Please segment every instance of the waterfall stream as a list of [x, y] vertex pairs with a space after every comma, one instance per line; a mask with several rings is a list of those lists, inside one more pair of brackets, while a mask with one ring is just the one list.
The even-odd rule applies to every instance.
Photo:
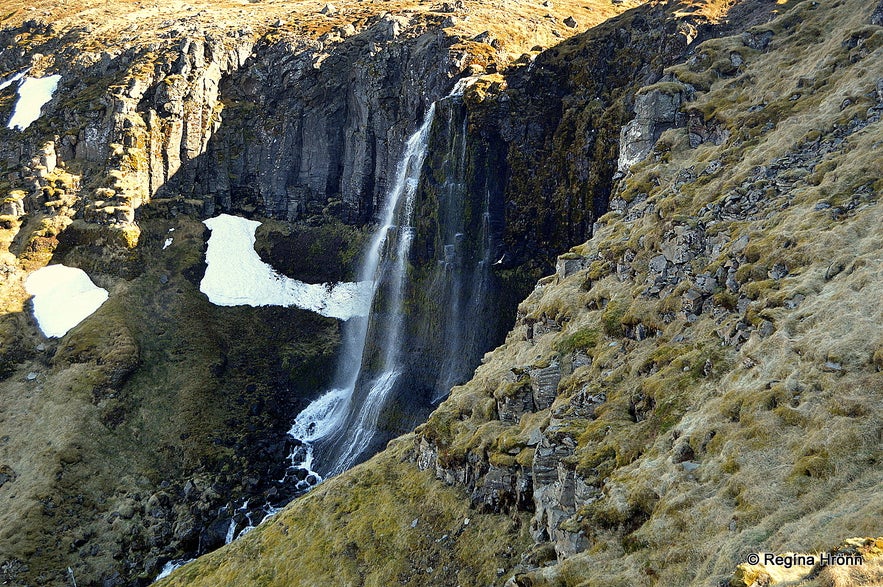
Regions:
[[[481, 357], [505, 333], [492, 318], [500, 312], [490, 264], [496, 255], [498, 226], [493, 226], [492, 216], [501, 216], [501, 210], [491, 211], [492, 190], [487, 184], [470, 185], [466, 111], [460, 98], [470, 78], [458, 81], [450, 95], [429, 107], [419, 128], [408, 138], [379, 218], [379, 225], [362, 260], [358, 281], [371, 283], [369, 315], [354, 316], [342, 323], [342, 344], [332, 387], [299, 413], [288, 433], [294, 445], [285, 475], [278, 483], [289, 488], [287, 496], [304, 493], [327, 477], [344, 472], [381, 448], [386, 441], [419, 423], [452, 387], [467, 380]], [[234, 507], [227, 535], [228, 544], [277, 512], [286, 502], [268, 503], [258, 508]]]
[[[414, 234], [413, 225], [414, 201], [427, 149], [429, 134], [436, 108], [434, 103], [428, 110], [420, 127], [408, 140], [382, 215], [382, 220], [365, 257], [359, 280], [373, 282], [372, 308], [380, 291], [384, 294], [384, 306], [393, 310], [382, 324], [372, 323], [375, 311], [368, 316], [350, 319], [344, 325], [344, 342], [337, 375], [338, 385], [308, 406], [296, 419], [290, 432], [291, 436], [304, 442], [303, 455], [312, 465], [313, 445], [322, 442], [327, 461], [321, 468], [329, 474], [337, 474], [352, 466], [374, 438], [378, 418], [386, 398], [399, 376], [398, 359], [404, 318], [400, 310], [405, 284], [408, 258]], [[369, 382], [362, 384], [363, 360], [369, 327], [373, 326], [381, 356], [380, 373]]]
[[[301, 442], [292, 456], [292, 468], [316, 469], [326, 476], [339, 474], [371, 454], [396, 433], [387, 421], [407, 422], [445, 397], [452, 386], [464, 382], [493, 340], [493, 329], [486, 326], [493, 302], [488, 294], [491, 278], [490, 265], [495, 246], [490, 219], [490, 193], [487, 188], [473, 198], [468, 184], [467, 117], [460, 97], [472, 79], [460, 80], [449, 95], [429, 108], [420, 127], [407, 141], [381, 216], [381, 223], [364, 258], [359, 280], [373, 283], [370, 315], [352, 318], [343, 325], [343, 344], [335, 385], [298, 415], [289, 434]], [[435, 155], [433, 161], [426, 161], [431, 147]], [[447, 115], [437, 122], [439, 108]], [[415, 218], [417, 205], [425, 206]], [[418, 237], [420, 249], [412, 251]]]

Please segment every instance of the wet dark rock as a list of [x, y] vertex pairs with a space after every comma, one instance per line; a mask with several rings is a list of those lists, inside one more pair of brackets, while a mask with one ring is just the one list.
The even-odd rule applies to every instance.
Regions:
[[787, 266], [782, 263], [776, 263], [769, 272], [769, 277], [777, 280], [781, 279], [787, 276], [789, 272]]
[[879, 26], [883, 26], [883, 1], [878, 3], [871, 16], [870, 21], [871, 24]]
[[15, 481], [17, 476], [15, 472], [12, 468], [7, 465], [0, 465], [0, 487], [7, 483]]
[[491, 465], [485, 474], [472, 492], [471, 497], [472, 504], [481, 511], [490, 512], [502, 512], [510, 509], [525, 510], [531, 509], [533, 505], [532, 496], [532, 486], [530, 474], [520, 467], [499, 467]]
[[695, 455], [694, 451], [688, 442], [684, 441], [677, 445], [673, 450], [672, 459], [674, 463], [682, 463], [694, 459]]
[[531, 386], [522, 384], [507, 394], [497, 399], [497, 412], [500, 420], [509, 423], [517, 423], [525, 413], [534, 412], [534, 405], [533, 394]]
[[496, 40], [493, 36], [489, 31], [485, 31], [475, 36], [472, 40], [479, 43], [484, 43], [490, 45]]

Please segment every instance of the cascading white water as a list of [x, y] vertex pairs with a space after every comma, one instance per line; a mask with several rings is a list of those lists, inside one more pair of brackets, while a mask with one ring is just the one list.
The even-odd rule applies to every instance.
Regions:
[[[430, 106], [419, 129], [408, 140], [380, 216], [380, 224], [363, 259], [358, 280], [367, 284], [369, 315], [353, 311], [342, 325], [341, 352], [332, 388], [304, 408], [288, 431], [294, 445], [285, 474], [272, 485], [261, 505], [224, 506], [219, 516], [230, 516], [224, 539], [228, 544], [276, 514], [290, 499], [304, 493], [322, 481], [322, 475], [335, 475], [353, 466], [391, 436], [413, 425], [455, 385], [466, 380], [480, 357], [495, 342], [492, 317], [497, 311], [497, 281], [490, 270], [497, 248], [498, 225], [492, 226], [492, 217], [500, 219], [501, 210], [491, 210], [492, 193], [499, 192], [484, 179], [475, 183], [473, 161], [467, 157], [467, 120], [462, 101], [456, 99], [474, 79], [461, 79], [439, 108], [448, 115], [439, 119], [433, 142], [434, 159], [426, 160], [437, 105]], [[163, 569], [162, 578], [185, 561], [171, 561]], [[420, 186], [421, 173], [425, 171], [426, 185]], [[390, 425], [390, 414], [402, 419]], [[417, 206], [422, 215], [414, 220]]]
[[[439, 374], [432, 402], [436, 403], [445, 397], [452, 386], [458, 383], [457, 379], [463, 362], [468, 360], [464, 351], [465, 339], [462, 325], [463, 317], [463, 299], [459, 291], [463, 285], [461, 281], [463, 270], [460, 251], [464, 228], [461, 222], [452, 222], [445, 235], [443, 259], [438, 262], [443, 270], [438, 272], [433, 288], [443, 293], [444, 299], [450, 301], [444, 325], [444, 339], [449, 351], [445, 355], [439, 370]], [[465, 174], [467, 153], [466, 142], [467, 118], [463, 115], [458, 133], [453, 133], [450, 142], [450, 171], [441, 190], [441, 198], [449, 218], [457, 217], [457, 212], [466, 196]], [[463, 78], [455, 87], [455, 92], [464, 90], [471, 78]], [[449, 112], [448, 128], [453, 130], [455, 123], [455, 111], [452, 107]]]
[[[429, 133], [436, 109], [434, 103], [428, 110], [420, 127], [408, 140], [385, 204], [381, 223], [366, 254], [359, 280], [373, 282], [372, 305], [381, 283], [380, 271], [384, 271], [383, 280], [387, 282], [385, 306], [393, 309], [378, 342], [382, 361], [378, 376], [366, 386], [368, 392], [361, 398], [357, 394], [370, 317], [355, 317], [344, 325], [344, 342], [337, 377], [339, 385], [311, 403], [294, 421], [290, 434], [304, 443], [302, 467], [312, 469], [313, 445], [337, 433], [332, 442], [337, 449], [332, 460], [322, 468], [332, 474], [337, 474], [352, 466], [374, 438], [378, 419], [386, 398], [400, 373], [397, 369], [397, 356], [399, 351], [403, 317], [400, 310], [406, 278], [407, 260], [414, 234], [412, 226], [415, 196], [427, 148]], [[395, 247], [388, 246], [394, 239]]]
[[[448, 97], [429, 108], [419, 129], [408, 139], [379, 218], [380, 223], [363, 258], [358, 280], [367, 284], [369, 314], [355, 313], [342, 324], [342, 346], [332, 388], [299, 412], [289, 432], [294, 445], [284, 477], [275, 481], [281, 492], [258, 507], [234, 506], [225, 541], [229, 543], [276, 513], [290, 498], [306, 492], [327, 477], [352, 467], [391, 436], [411, 426], [448, 393], [451, 387], [466, 380], [483, 353], [497, 341], [492, 317], [497, 311], [498, 289], [490, 268], [498, 246], [491, 218], [501, 213], [491, 209], [492, 195], [498, 188], [487, 183], [487, 175], [476, 180], [467, 147], [467, 117], [461, 100], [456, 99], [473, 80], [468, 78], [457, 83]], [[430, 134], [437, 111], [447, 114]], [[431, 133], [434, 158], [427, 161]], [[418, 205], [422, 216], [414, 219]]]
[[[322, 468], [329, 474], [337, 474], [352, 466], [374, 437], [378, 418], [387, 396], [399, 374], [396, 365], [403, 318], [397, 310], [389, 320], [380, 343], [383, 353], [382, 373], [371, 382], [364, 398], [356, 397], [371, 316], [354, 315], [343, 324], [343, 342], [335, 386], [307, 406], [296, 418], [288, 434], [299, 443], [289, 457], [289, 466], [280, 484], [291, 483], [297, 492], [304, 492], [323, 480], [315, 469], [315, 444], [331, 440], [339, 449], [335, 458]], [[414, 200], [427, 147], [428, 137], [435, 111], [434, 103], [429, 109], [421, 126], [406, 142], [404, 154], [398, 165], [395, 179], [384, 207], [380, 225], [363, 260], [358, 281], [371, 283], [370, 308], [382, 282], [388, 282], [386, 291], [390, 308], [400, 309], [406, 277], [406, 263], [413, 237], [412, 221]], [[230, 543], [279, 511], [276, 506], [266, 502], [259, 510], [260, 519], [254, 520], [246, 502], [235, 509], [224, 543]], [[394, 254], [390, 250], [390, 241], [395, 241]]]

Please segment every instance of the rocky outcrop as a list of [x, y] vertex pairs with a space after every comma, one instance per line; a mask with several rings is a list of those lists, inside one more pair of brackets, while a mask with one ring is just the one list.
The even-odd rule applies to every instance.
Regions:
[[[661, 6], [647, 5], [625, 13], [616, 25], [605, 23], [530, 59], [525, 65], [506, 73], [505, 85], [487, 94], [476, 92], [466, 97], [476, 123], [475, 134], [484, 140], [505, 147], [505, 183], [502, 187], [507, 206], [504, 266], [515, 266], [529, 259], [547, 273], [559, 252], [590, 237], [593, 222], [606, 211], [617, 162], [620, 132], [630, 117], [630, 106], [639, 88], [661, 77], [663, 68], [678, 58], [688, 48], [676, 22]], [[671, 105], [671, 117], [678, 107]]]
[[[58, 99], [48, 106], [53, 112], [39, 132], [57, 133], [57, 143], [29, 144], [30, 132], [17, 150], [21, 165], [31, 156], [46, 159], [42, 174], [51, 176], [56, 161], [87, 170], [76, 212], [88, 222], [135, 228], [136, 210], [156, 197], [181, 210], [209, 216], [222, 209], [261, 213], [290, 220], [325, 213], [352, 223], [369, 221], [383, 198], [406, 136], [412, 131], [430, 103], [447, 93], [455, 77], [472, 63], [468, 51], [450, 49], [457, 40], [439, 28], [427, 29], [424, 23], [386, 14], [347, 34], [328, 33], [318, 41], [275, 29], [262, 34], [245, 27], [226, 37], [204, 29], [172, 28], [166, 35], [169, 40], [128, 49], [97, 61], [65, 44], [70, 63], [54, 67], [63, 75]], [[39, 189], [49, 184], [23, 167], [16, 181], [36, 181]], [[74, 132], [61, 120], [76, 121]]]
[[353, 36], [309, 43], [283, 38], [267, 39], [258, 45], [248, 68], [226, 78], [220, 89], [225, 101], [217, 116], [225, 122], [201, 152], [202, 156], [184, 167], [162, 194], [204, 199], [206, 215], [217, 209], [259, 210], [263, 214], [292, 220], [321, 213], [330, 205], [334, 215], [351, 222], [366, 222], [376, 212], [389, 186], [404, 140], [414, 129], [430, 104], [447, 92], [458, 69], [449, 48], [456, 41], [439, 29], [425, 30], [412, 27], [407, 19], [386, 15]]
[[681, 85], [671, 82], [644, 90], [635, 97], [635, 117], [621, 129], [618, 165], [618, 171], [626, 171], [632, 166], [646, 158], [664, 131], [684, 124], [684, 117], [681, 108], [689, 89]]

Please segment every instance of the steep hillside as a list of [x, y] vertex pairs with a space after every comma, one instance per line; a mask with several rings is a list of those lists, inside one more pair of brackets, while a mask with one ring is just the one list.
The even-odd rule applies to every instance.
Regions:
[[[293, 417], [329, 386], [341, 347], [341, 322], [294, 308], [217, 307], [200, 290], [208, 232], [201, 221], [224, 210], [260, 220], [256, 246], [264, 260], [286, 275], [313, 283], [353, 280], [406, 139], [434, 100], [448, 93], [458, 77], [493, 72], [640, 3], [632, 2], [479, 3], [349, 2], [160, 2], [7, 2], [0, 18], [0, 119], [9, 120], [18, 102], [18, 78], [62, 76], [39, 118], [23, 130], [0, 128], [0, 580], [15, 585], [149, 584], [166, 562], [207, 552], [225, 543], [231, 526], [264, 516], [265, 504], [283, 504], [301, 491], [282, 481], [294, 444], [285, 436]], [[57, 262], [83, 269], [110, 296], [97, 312], [60, 339], [48, 339], [38, 330], [24, 282], [33, 271]], [[508, 298], [485, 317], [495, 345], [508, 326], [527, 279], [516, 270], [508, 279]], [[406, 417], [387, 417], [388, 434], [400, 434], [429, 409], [425, 405]], [[434, 268], [437, 258], [424, 254], [423, 265]]]
[[[503, 345], [487, 355], [470, 382], [456, 388], [425, 424], [370, 461], [326, 483], [248, 536], [175, 572], [163, 585], [303, 584], [576, 585], [880, 585], [883, 579], [883, 501], [883, 408], [882, 203], [883, 31], [879, 6], [857, 0], [822, 3], [807, 1], [776, 5], [774, 18], [702, 43], [634, 97], [635, 118], [622, 131], [610, 202], [591, 239], [559, 258], [556, 273], [542, 280], [519, 308], [518, 321]], [[752, 565], [751, 552], [818, 554], [831, 551], [864, 557], [862, 565]], [[512, 102], [505, 90], [470, 98]]]

